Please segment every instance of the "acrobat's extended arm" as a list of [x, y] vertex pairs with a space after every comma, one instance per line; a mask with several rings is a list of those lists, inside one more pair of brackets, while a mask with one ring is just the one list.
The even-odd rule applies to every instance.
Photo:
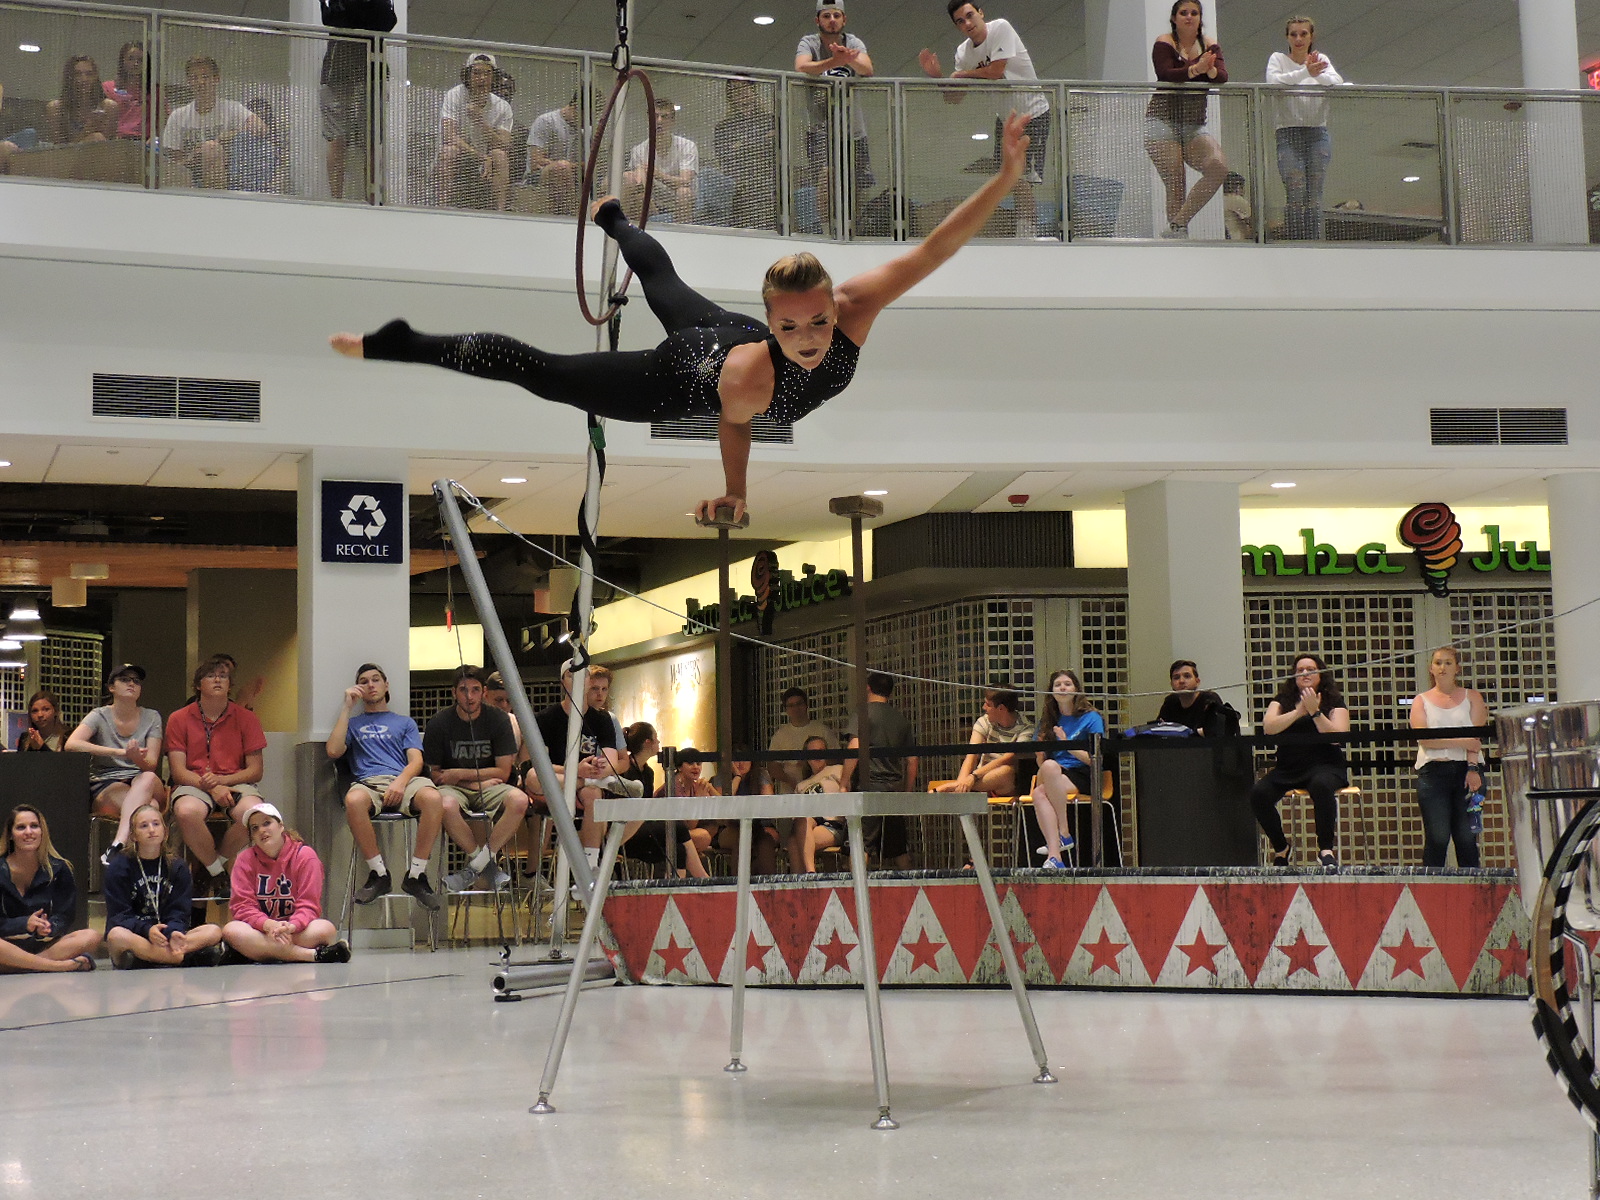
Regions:
[[944, 263], [981, 230], [1002, 200], [1012, 192], [1022, 174], [1029, 137], [1023, 132], [1028, 121], [1023, 115], [1013, 112], [1007, 119], [1003, 134], [1001, 167], [995, 175], [956, 208], [918, 246], [884, 264], [845, 281], [836, 288], [839, 329], [860, 346], [880, 312]]

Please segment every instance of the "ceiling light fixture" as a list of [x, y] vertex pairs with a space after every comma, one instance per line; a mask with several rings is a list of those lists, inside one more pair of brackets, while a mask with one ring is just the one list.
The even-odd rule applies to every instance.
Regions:
[[1417, 175], [1411, 175], [1403, 177], [1402, 182], [1411, 183], [1419, 182], [1421, 177]]
[[524, 484], [528, 482], [527, 477], [517, 476], [509, 476], [500, 478], [500, 483], [509, 485]]
[[68, 576], [52, 576], [51, 588], [52, 592], [52, 606], [62, 608], [81, 608], [87, 606], [87, 580]]
[[0, 639], [0, 669], [16, 669], [25, 668], [26, 662], [21, 643], [13, 639]]
[[70, 565], [70, 574], [72, 578], [83, 580], [97, 580], [109, 578], [110, 573], [108, 563], [83, 563], [75, 562]]
[[33, 597], [20, 597], [14, 602], [9, 620], [6, 625], [5, 637], [21, 642], [46, 640], [37, 602]]
[[1290, 481], [1279, 481], [1271, 483], [1271, 487], [1275, 489], [1287, 489], [1296, 487], [1297, 483]]
[[979, 132], [971, 134], [971, 140], [978, 141], [989, 140], [991, 134], [984, 132]]
[[884, 496], [889, 494], [886, 489], [872, 489], [863, 491], [863, 495], [871, 497]]
[[23, 43], [18, 46], [19, 51], [26, 53], [40, 53], [41, 47], [37, 45], [28, 43]]
[[9, 467], [13, 465], [10, 460], [0, 460], [0, 468]]
[[765, 26], [773, 24], [775, 20], [772, 16], [760, 15], [753, 18], [754, 24]]

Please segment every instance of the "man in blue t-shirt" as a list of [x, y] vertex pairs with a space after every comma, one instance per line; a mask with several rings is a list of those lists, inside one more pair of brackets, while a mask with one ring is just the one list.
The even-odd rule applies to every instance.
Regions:
[[360, 853], [369, 865], [369, 877], [353, 898], [363, 905], [392, 890], [392, 876], [378, 847], [371, 817], [387, 809], [414, 816], [419, 820], [413, 854], [401, 885], [403, 889], [432, 911], [442, 902], [427, 877], [427, 867], [442, 825], [442, 797], [424, 772], [422, 738], [413, 719], [389, 710], [388, 680], [381, 668], [368, 662], [358, 670], [355, 684], [346, 690], [339, 717], [325, 747], [331, 759], [346, 756], [354, 780], [344, 796], [347, 821]]

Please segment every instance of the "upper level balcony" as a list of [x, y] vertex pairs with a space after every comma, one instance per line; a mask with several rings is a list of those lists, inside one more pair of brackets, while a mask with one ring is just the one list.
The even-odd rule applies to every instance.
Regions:
[[[0, 44], [40, 47], [4, 78], [0, 155], [10, 176], [113, 187], [247, 192], [295, 200], [571, 217], [579, 172], [566, 167], [587, 149], [615, 75], [605, 55], [419, 37], [348, 38], [315, 27], [75, 5], [0, 6]], [[1169, 233], [1171, 187], [1155, 168], [1163, 127], [1153, 122], [1177, 95], [1166, 87], [1049, 81], [1015, 86], [884, 79], [849, 81], [638, 59], [671, 112], [661, 120], [652, 221], [822, 241], [887, 242], [919, 239], [994, 166], [999, 117], [1015, 108], [1037, 116], [1027, 178], [984, 230], [985, 239], [1066, 243], [1151, 241]], [[1191, 97], [1225, 163], [1225, 182], [1188, 225], [1188, 241], [1220, 243], [1575, 247], [1600, 239], [1600, 95], [1448, 88], [1336, 87], [1305, 93], [1259, 84], [1233, 84]], [[636, 92], [599, 147], [596, 187], [641, 203], [635, 176], [649, 148], [644, 104]], [[494, 57], [486, 95], [462, 100], [508, 141], [503, 160], [479, 154], [484, 137], [444, 111], [451, 90], [464, 85], [467, 53], [486, 50]], [[65, 63], [86, 54], [98, 69], [101, 112], [56, 113]], [[1319, 138], [1325, 128], [1330, 149], [1324, 179], [1303, 185], [1279, 145]], [[210, 60], [219, 76], [214, 104], [194, 94], [196, 60]], [[333, 131], [347, 132], [344, 156], [328, 152]], [[205, 134], [220, 134], [209, 158], [195, 153]], [[144, 50], [142, 71], [122, 56], [130, 44]], [[1196, 171], [1185, 171], [1184, 189], [1209, 186]], [[467, 148], [451, 149], [451, 127]]]

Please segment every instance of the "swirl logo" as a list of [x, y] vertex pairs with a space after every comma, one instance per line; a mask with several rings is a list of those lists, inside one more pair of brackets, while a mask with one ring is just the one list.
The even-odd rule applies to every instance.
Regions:
[[752, 562], [750, 579], [758, 617], [758, 626], [762, 634], [771, 634], [776, 610], [776, 599], [774, 587], [779, 566], [777, 555], [771, 551], [764, 550], [757, 553]]
[[1414, 506], [1402, 517], [1397, 530], [1398, 540], [1415, 551], [1423, 581], [1432, 595], [1443, 597], [1449, 594], [1449, 576], [1462, 547], [1461, 528], [1453, 512], [1447, 504], [1440, 502], [1426, 502]]

